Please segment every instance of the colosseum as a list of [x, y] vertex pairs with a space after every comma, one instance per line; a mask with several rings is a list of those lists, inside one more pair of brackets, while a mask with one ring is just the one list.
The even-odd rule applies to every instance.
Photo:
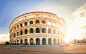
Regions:
[[63, 18], [59, 18], [59, 17], [52, 13], [39, 11], [40, 12], [34, 12], [26, 13], [15, 18], [11, 23], [9, 27], [10, 31], [9, 30], [10, 36], [10, 43], [12, 44], [21, 45], [19, 44], [28, 45], [52, 45], [62, 43], [64, 42], [64, 38], [66, 37], [67, 33], [67, 27], [66, 29], [67, 26], [65, 20]]

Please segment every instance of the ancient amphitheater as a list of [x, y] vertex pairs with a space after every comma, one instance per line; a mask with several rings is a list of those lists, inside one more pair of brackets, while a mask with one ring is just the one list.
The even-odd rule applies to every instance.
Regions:
[[59, 18], [59, 17], [52, 13], [46, 12], [42, 12], [38, 11], [40, 12], [34, 12], [26, 13], [22, 15], [19, 16], [12, 21], [9, 28], [10, 30], [10, 43], [13, 44], [17, 44], [17, 45], [21, 44], [28, 45], [26, 44], [33, 45], [35, 44], [36, 45], [52, 45], [64, 42], [64, 38], [67, 34], [67, 27], [66, 29], [67, 26], [65, 20], [63, 18]]

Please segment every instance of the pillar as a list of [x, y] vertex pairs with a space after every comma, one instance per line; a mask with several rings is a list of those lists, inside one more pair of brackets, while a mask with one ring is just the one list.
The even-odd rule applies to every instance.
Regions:
[[29, 46], [30, 44], [30, 38], [27, 39]]
[[48, 34], [48, 27], [46, 27], [46, 34]]
[[40, 38], [40, 45], [42, 45], [42, 38]]
[[42, 27], [40, 27], [40, 33], [42, 33]]
[[48, 45], [48, 38], [46, 38], [46, 45]]
[[36, 44], [36, 40], [37, 39], [33, 38], [33, 44], [37, 45]]

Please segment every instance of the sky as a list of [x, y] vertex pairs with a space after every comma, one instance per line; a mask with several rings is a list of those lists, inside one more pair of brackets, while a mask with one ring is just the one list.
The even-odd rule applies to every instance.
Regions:
[[24, 14], [25, 13], [37, 11], [41, 11], [50, 12], [55, 14], [59, 17], [64, 19], [66, 21], [67, 25], [67, 37], [70, 38], [75, 39], [73, 38], [78, 39], [86, 38], [86, 0], [0, 0], [0, 41], [10, 40], [9, 39], [9, 28], [10, 24], [12, 21], [13, 20], [20, 15]]

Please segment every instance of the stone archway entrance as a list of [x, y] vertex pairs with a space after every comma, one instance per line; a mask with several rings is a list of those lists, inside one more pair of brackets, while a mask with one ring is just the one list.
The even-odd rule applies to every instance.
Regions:
[[40, 39], [38, 37], [36, 40], [36, 45], [40, 45]]
[[20, 43], [21, 44], [23, 45], [23, 40], [21, 38]]
[[25, 45], [28, 45], [27, 39], [25, 39]]
[[46, 45], [46, 39], [44, 37], [42, 40], [42, 45]]
[[56, 44], [56, 40], [54, 38], [54, 44]]
[[51, 45], [51, 38], [48, 39], [48, 44]]
[[33, 45], [33, 38], [31, 38], [30, 41], [30, 45]]

